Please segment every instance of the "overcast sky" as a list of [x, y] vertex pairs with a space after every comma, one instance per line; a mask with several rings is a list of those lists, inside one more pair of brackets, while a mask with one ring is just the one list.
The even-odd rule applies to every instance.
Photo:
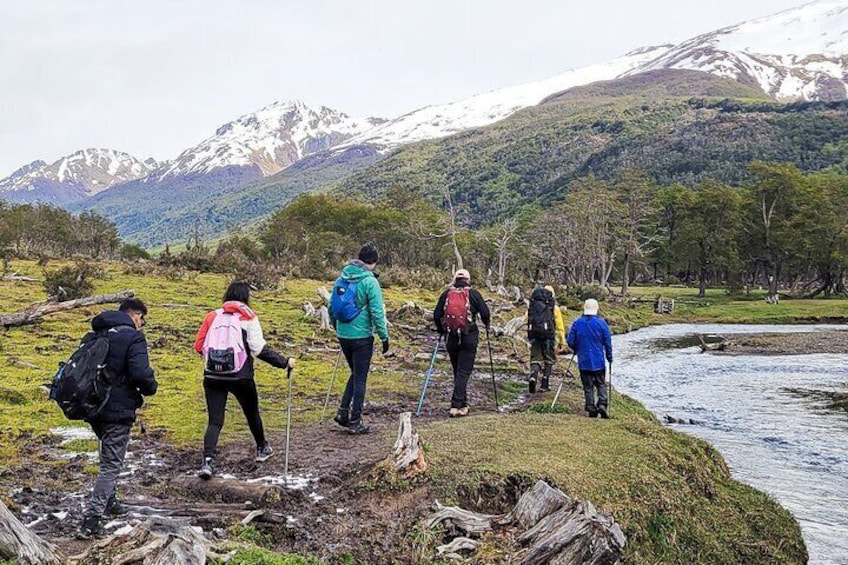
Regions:
[[497, 88], [539, 80], [573, 68], [607, 60], [641, 46], [681, 41], [695, 35], [802, 4], [805, 0], [594, 0], [431, 0], [412, 3], [402, 0], [1, 0], [0, 11], [0, 179], [33, 159], [52, 161], [83, 147], [103, 147], [123, 150], [142, 158], [169, 159], [213, 133], [217, 126], [276, 100], [298, 98], [311, 105], [327, 105], [352, 115], [393, 117], [428, 104], [452, 101]]

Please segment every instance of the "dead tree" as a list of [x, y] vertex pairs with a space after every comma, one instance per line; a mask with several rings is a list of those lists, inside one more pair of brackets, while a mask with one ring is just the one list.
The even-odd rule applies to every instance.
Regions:
[[423, 445], [419, 436], [413, 429], [411, 420], [412, 412], [404, 412], [400, 416], [398, 435], [392, 451], [395, 469], [402, 474], [405, 479], [410, 479], [427, 471], [429, 466], [424, 457]]
[[0, 325], [7, 327], [19, 326], [39, 322], [42, 318], [45, 315], [77, 308], [108, 303], [119, 303], [126, 299], [134, 296], [134, 290], [126, 290], [112, 294], [99, 295], [61, 302], [49, 302], [31, 306], [23, 311], [0, 316]]
[[30, 532], [9, 510], [4, 503], [0, 500], [0, 560], [8, 560], [28, 564], [59, 565], [65, 561], [54, 546]]

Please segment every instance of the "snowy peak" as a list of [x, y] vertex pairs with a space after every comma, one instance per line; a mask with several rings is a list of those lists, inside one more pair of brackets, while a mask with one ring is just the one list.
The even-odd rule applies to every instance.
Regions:
[[699, 70], [758, 86], [770, 95], [780, 100], [832, 100], [848, 98], [848, 2], [844, 0], [819, 0], [774, 15], [749, 21], [695, 37], [682, 43], [646, 66], [635, 70], [630, 73], [667, 68]]
[[19, 169], [7, 178], [0, 180], [0, 193], [23, 193], [37, 191], [44, 191], [45, 186], [51, 186], [60, 191], [63, 185], [82, 196], [90, 196], [118, 184], [146, 176], [157, 166], [154, 160], [143, 162], [126, 153], [110, 149], [89, 148], [81, 150], [60, 159], [49, 165], [43, 161], [35, 161]]
[[192, 148], [185, 151], [164, 169], [162, 176], [181, 175], [192, 173], [208, 173], [216, 169], [231, 166], [255, 166], [265, 175], [274, 174], [306, 156], [332, 147], [385, 121], [375, 118], [352, 118], [341, 112], [322, 106], [312, 108], [298, 100], [276, 102], [253, 113], [245, 115], [218, 128], [214, 135]]
[[455, 102], [425, 107], [390, 121], [344, 143], [343, 147], [359, 144], [373, 144], [387, 147], [450, 135], [470, 128], [484, 126], [500, 120], [523, 108], [536, 105], [549, 95], [574, 87], [602, 80], [610, 80], [647, 63], [666, 53], [672, 46], [665, 45], [641, 48], [619, 58], [603, 63], [568, 71], [545, 80], [492, 91]]

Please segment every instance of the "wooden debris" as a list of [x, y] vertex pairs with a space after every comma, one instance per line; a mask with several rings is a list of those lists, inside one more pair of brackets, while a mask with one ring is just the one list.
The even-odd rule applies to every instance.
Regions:
[[280, 486], [244, 482], [239, 480], [214, 477], [208, 480], [204, 480], [194, 476], [180, 476], [172, 480], [170, 484], [178, 489], [187, 497], [208, 501], [216, 501], [234, 503], [241, 503], [250, 502], [256, 505], [272, 503], [281, 500], [284, 490]]
[[436, 501], [436, 512], [424, 521], [424, 525], [429, 529], [433, 529], [437, 525], [444, 523], [449, 529], [458, 530], [472, 536], [481, 534], [492, 530], [492, 525], [497, 516], [478, 513], [467, 510], [454, 506], [444, 506]]
[[721, 342], [709, 344], [705, 342], [703, 335], [698, 334], [698, 338], [700, 342], [699, 346], [702, 352], [713, 351], [724, 351], [733, 345], [733, 343], [731, 340], [723, 338]]
[[515, 524], [527, 529], [533, 527], [542, 519], [569, 503], [571, 499], [560, 490], [552, 487], [545, 482], [540, 480], [528, 491], [523, 494], [511, 512], [497, 522], [502, 525], [510, 525]]
[[410, 479], [426, 472], [429, 466], [425, 459], [423, 446], [419, 436], [413, 429], [411, 420], [412, 412], [403, 412], [400, 416], [399, 422], [398, 435], [392, 451], [395, 469], [402, 474], [405, 479]]
[[330, 322], [329, 312], [326, 305], [322, 305], [316, 309], [310, 302], [306, 301], [302, 304], [302, 308], [308, 317], [314, 317], [320, 319], [320, 325], [319, 330], [331, 330], [332, 328]]
[[477, 542], [470, 538], [460, 536], [454, 539], [449, 543], [436, 547], [437, 554], [444, 558], [453, 559], [461, 559], [464, 557], [458, 552], [463, 551], [476, 551], [477, 547]]
[[7, 327], [19, 326], [38, 322], [45, 315], [77, 308], [108, 303], [117, 303], [134, 296], [134, 290], [125, 290], [117, 293], [101, 295], [66, 301], [34, 305], [23, 311], [0, 316], [0, 325]]
[[15, 281], [26, 282], [40, 282], [40, 280], [35, 278], [20, 275], [16, 272], [12, 273], [3, 276], [3, 280]]
[[59, 565], [65, 561], [54, 545], [43, 540], [34, 534], [15, 517], [2, 501], [0, 501], [0, 560], [9, 560], [13, 562], [31, 565]]
[[213, 543], [192, 528], [186, 521], [168, 518], [153, 517], [135, 527], [129, 534], [111, 536], [96, 542], [83, 554], [71, 558], [69, 562], [75, 565], [98, 565], [102, 563], [120, 564], [147, 563], [159, 565], [205, 565], [206, 561], [221, 560], [229, 560], [236, 552], [224, 555], [217, 551]]

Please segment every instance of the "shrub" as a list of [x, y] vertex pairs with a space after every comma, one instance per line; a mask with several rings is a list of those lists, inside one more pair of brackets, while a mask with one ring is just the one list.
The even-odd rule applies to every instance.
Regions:
[[104, 278], [104, 274], [101, 268], [94, 264], [83, 261], [78, 261], [73, 265], [69, 265], [53, 271], [44, 270], [44, 287], [49, 299], [60, 301], [77, 299], [91, 295], [94, 288], [93, 280]]
[[142, 260], [150, 260], [151, 256], [147, 251], [138, 245], [126, 243], [120, 248], [119, 257], [123, 260], [132, 262]]

